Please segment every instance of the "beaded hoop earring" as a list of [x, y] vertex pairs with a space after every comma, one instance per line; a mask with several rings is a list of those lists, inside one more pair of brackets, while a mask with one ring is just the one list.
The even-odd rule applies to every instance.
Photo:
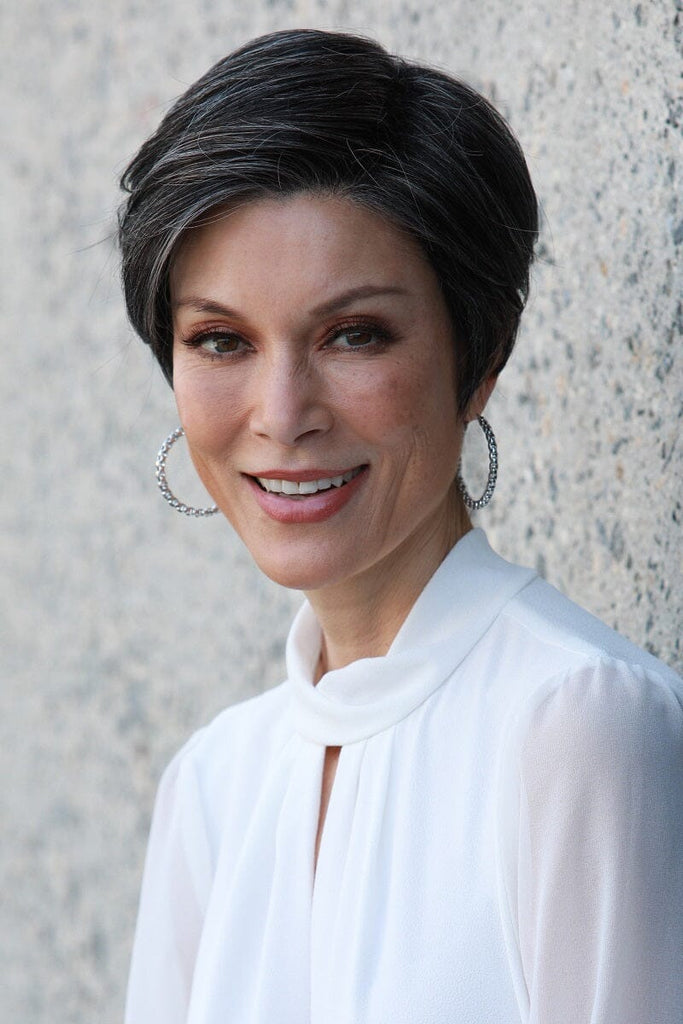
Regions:
[[487, 420], [482, 416], [478, 416], [477, 420], [486, 438], [489, 456], [489, 471], [485, 489], [479, 499], [473, 499], [469, 494], [461, 474], [461, 465], [459, 464], [456, 478], [459, 490], [466, 506], [472, 510], [479, 510], [487, 506], [493, 494], [497, 480], [498, 460], [497, 446], [495, 436]]
[[167, 457], [171, 448], [180, 437], [184, 436], [184, 429], [179, 426], [163, 442], [158, 453], [155, 466], [155, 474], [160, 491], [167, 502], [179, 512], [192, 517], [204, 517], [216, 514], [219, 510], [216, 504], [210, 507], [198, 508], [188, 505], [179, 501], [170, 489], [167, 482], [165, 466]]

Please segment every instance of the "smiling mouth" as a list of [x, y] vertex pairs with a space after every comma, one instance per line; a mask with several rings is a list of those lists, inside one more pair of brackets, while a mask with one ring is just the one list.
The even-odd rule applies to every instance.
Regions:
[[295, 498], [309, 497], [331, 489], [343, 487], [356, 477], [367, 467], [359, 466], [338, 476], [321, 478], [316, 480], [301, 481], [277, 479], [261, 477], [253, 477], [263, 491], [284, 496], [290, 498]]

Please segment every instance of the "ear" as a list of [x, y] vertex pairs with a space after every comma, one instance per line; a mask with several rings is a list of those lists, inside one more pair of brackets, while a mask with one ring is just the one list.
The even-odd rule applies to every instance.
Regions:
[[497, 382], [497, 374], [493, 374], [485, 379], [478, 387], [467, 406], [465, 413], [465, 422], [467, 423], [477, 418], [483, 411], [492, 393]]

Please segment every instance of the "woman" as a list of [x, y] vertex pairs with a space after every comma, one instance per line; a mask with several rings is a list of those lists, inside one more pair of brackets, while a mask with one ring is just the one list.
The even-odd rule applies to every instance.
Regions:
[[[495, 483], [496, 443], [482, 413], [512, 347], [525, 299], [537, 225], [536, 200], [518, 144], [491, 105], [459, 81], [391, 57], [374, 43], [342, 35], [299, 30], [257, 39], [215, 66], [178, 101], [126, 171], [121, 227], [124, 284], [130, 317], [172, 384], [193, 462], [216, 506], [197, 510], [179, 503], [166, 482], [165, 459], [180, 430], [163, 445], [157, 471], [165, 497], [190, 515], [222, 511], [270, 578], [307, 593], [287, 643], [287, 682], [225, 712], [181, 749], [161, 780], [149, 845], [128, 996], [127, 1024], [249, 1022], [568, 1022], [680, 1022], [683, 1018], [683, 690], [674, 673], [573, 605], [534, 574], [499, 559], [466, 511], [486, 504]], [[465, 426], [477, 419], [489, 442], [489, 481], [483, 499], [470, 497], [457, 469]]]

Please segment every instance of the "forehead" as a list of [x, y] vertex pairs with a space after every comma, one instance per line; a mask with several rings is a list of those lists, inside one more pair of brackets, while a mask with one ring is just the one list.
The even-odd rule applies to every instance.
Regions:
[[207, 222], [187, 231], [171, 268], [171, 289], [173, 302], [181, 301], [187, 294], [229, 288], [245, 291], [261, 290], [262, 296], [270, 296], [277, 282], [315, 300], [321, 291], [368, 285], [403, 287], [431, 301], [439, 291], [435, 276], [417, 243], [387, 218], [349, 199], [335, 196], [296, 195], [288, 198], [266, 198], [249, 202], [232, 209], [219, 210]]

